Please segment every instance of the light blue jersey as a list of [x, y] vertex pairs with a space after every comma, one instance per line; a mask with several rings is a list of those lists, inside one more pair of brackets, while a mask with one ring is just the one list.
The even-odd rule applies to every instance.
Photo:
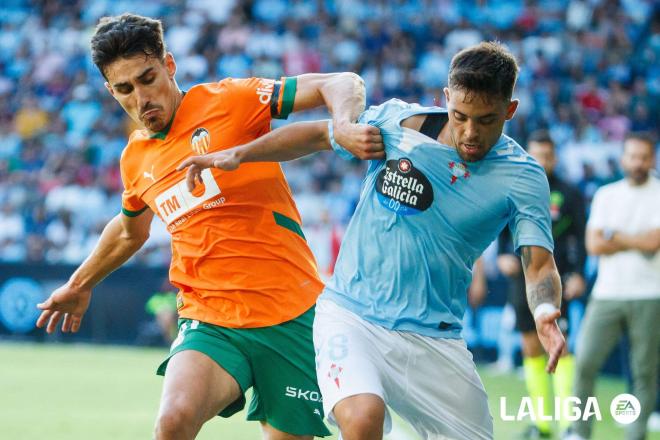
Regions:
[[[358, 121], [379, 127], [385, 144], [386, 160], [370, 161], [358, 205], [346, 231], [333, 274], [322, 295], [368, 320], [389, 329], [414, 332], [431, 337], [459, 338], [474, 262], [507, 224], [511, 227], [515, 248], [532, 244], [553, 251], [549, 208], [549, 185], [543, 169], [512, 139], [504, 135], [481, 161], [464, 163], [454, 149], [411, 129], [401, 127], [400, 122], [414, 114], [447, 113], [440, 107], [423, 107], [394, 99], [364, 112]], [[334, 149], [344, 158], [353, 156], [335, 143]]]

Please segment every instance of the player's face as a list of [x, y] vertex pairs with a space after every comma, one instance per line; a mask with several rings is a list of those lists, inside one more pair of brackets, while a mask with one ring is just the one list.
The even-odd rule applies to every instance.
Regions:
[[462, 159], [468, 162], [478, 161], [486, 155], [501, 136], [505, 121], [512, 118], [518, 104], [517, 100], [505, 100], [466, 93], [465, 91], [455, 89], [445, 88], [444, 91], [447, 104], [450, 135], [453, 145]]
[[105, 68], [106, 82], [106, 87], [132, 119], [146, 128], [152, 133], [163, 130], [170, 121], [180, 100], [180, 93], [174, 79], [176, 65], [172, 56], [169, 52], [163, 61], [155, 57], [146, 57], [141, 55], [129, 58], [119, 58]]
[[624, 143], [624, 151], [621, 160], [621, 164], [626, 176], [636, 184], [642, 184], [647, 181], [650, 171], [653, 169], [655, 161], [653, 146], [643, 140], [631, 138]]
[[531, 141], [528, 145], [528, 152], [544, 169], [547, 175], [551, 175], [556, 165], [556, 159], [553, 144], [546, 142], [541, 142]]

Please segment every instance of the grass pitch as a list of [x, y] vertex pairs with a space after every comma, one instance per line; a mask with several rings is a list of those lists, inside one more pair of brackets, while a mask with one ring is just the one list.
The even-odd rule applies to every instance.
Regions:
[[[149, 439], [159, 401], [162, 378], [155, 375], [155, 368], [166, 354], [164, 349], [154, 349], [58, 344], [53, 345], [0, 343], [0, 438], [22, 440], [50, 439], [55, 440], [126, 440]], [[499, 396], [506, 395], [509, 403], [508, 413], [516, 412], [521, 397], [525, 395], [523, 380], [516, 375], [493, 376], [482, 370], [482, 377], [490, 398], [491, 411], [494, 418], [496, 439], [514, 439], [526, 426], [519, 422], [500, 421]], [[228, 419], [217, 418], [207, 423], [197, 438], [201, 440], [260, 440], [261, 436], [258, 424], [245, 422], [243, 413]], [[604, 420], [595, 424], [594, 440], [616, 440], [624, 438], [623, 430], [614, 423], [609, 414], [609, 403], [613, 396], [625, 391], [623, 381], [602, 378], [598, 383], [597, 394]], [[417, 438], [407, 426], [399, 421], [398, 440]], [[660, 432], [649, 435], [649, 440], [660, 440]]]

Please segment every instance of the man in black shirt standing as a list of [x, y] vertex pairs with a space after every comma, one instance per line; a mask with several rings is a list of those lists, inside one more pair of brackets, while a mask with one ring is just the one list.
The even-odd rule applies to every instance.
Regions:
[[[585, 283], [582, 273], [586, 256], [584, 241], [585, 237], [585, 203], [579, 190], [558, 178], [554, 173], [556, 163], [555, 146], [547, 131], [541, 130], [532, 133], [528, 141], [528, 151], [545, 169], [550, 186], [550, 196], [553, 238], [555, 243], [554, 256], [558, 270], [562, 278], [563, 289], [562, 316], [557, 322], [564, 333], [568, 331], [568, 302], [584, 293]], [[497, 263], [499, 269], [509, 280], [509, 300], [516, 311], [516, 329], [522, 333], [522, 349], [525, 378], [528, 393], [535, 405], [539, 398], [543, 398], [543, 406], [545, 414], [551, 414], [554, 407], [550, 392], [550, 376], [545, 371], [545, 353], [536, 333], [535, 322], [526, 301], [524, 280], [519, 257], [513, 255], [509, 232], [507, 227], [500, 236]], [[552, 382], [555, 396], [564, 399], [572, 394], [574, 370], [574, 361], [572, 355], [566, 349], [560, 360]], [[551, 438], [551, 422], [539, 418], [537, 413], [536, 423], [525, 431], [523, 438]], [[568, 429], [569, 421], [560, 421], [560, 430]]]

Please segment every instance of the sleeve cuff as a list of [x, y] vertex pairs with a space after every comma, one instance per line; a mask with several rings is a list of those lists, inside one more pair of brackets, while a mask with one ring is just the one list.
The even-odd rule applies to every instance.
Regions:
[[347, 160], [354, 159], [354, 156], [343, 147], [336, 142], [334, 136], [333, 126], [333, 122], [330, 118], [328, 121], [328, 130], [329, 140], [332, 147], [335, 152], [342, 158]]
[[294, 102], [297, 89], [297, 77], [287, 77], [282, 79], [281, 86], [274, 88], [274, 92], [271, 99], [277, 107], [280, 93], [282, 95], [281, 100], [281, 104], [278, 112], [276, 111], [274, 115], [272, 106], [271, 108], [271, 117], [278, 119], [287, 119], [289, 115], [293, 110]]
[[136, 217], [138, 216], [148, 209], [148, 205], [144, 205], [146, 206], [141, 209], [136, 211], [132, 211], [127, 209], [123, 207], [121, 208], [121, 212], [125, 215], [129, 217]]

